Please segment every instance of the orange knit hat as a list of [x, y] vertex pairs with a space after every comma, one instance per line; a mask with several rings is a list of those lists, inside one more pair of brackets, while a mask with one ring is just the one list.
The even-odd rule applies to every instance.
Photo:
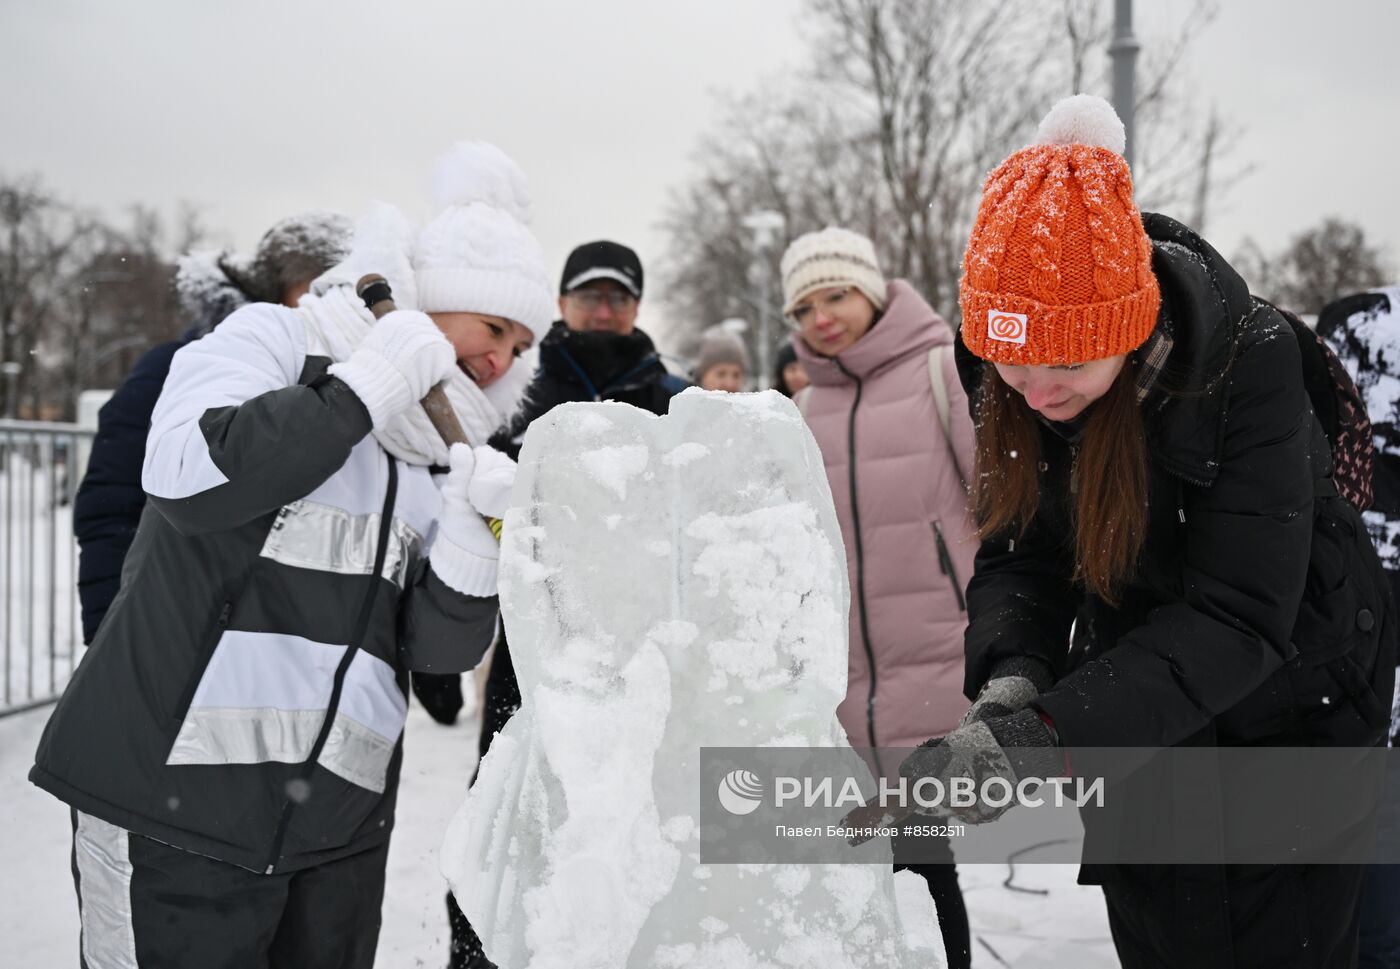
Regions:
[[1058, 102], [1041, 123], [1036, 143], [1013, 154], [989, 176], [965, 255], [961, 284], [962, 338], [969, 351], [986, 360], [1013, 365], [1074, 364], [1129, 352], [1143, 344], [1155, 326], [1161, 298], [1151, 266], [1151, 246], [1132, 196], [1131, 174], [1123, 156], [1124, 128], [1110, 105], [1100, 97], [1078, 95]]

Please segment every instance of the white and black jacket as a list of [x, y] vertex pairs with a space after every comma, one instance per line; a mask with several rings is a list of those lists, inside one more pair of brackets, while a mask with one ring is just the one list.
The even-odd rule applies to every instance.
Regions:
[[240, 310], [215, 332], [178, 352], [151, 425], [143, 483], [151, 498], [123, 569], [122, 588], [44, 732], [29, 779], [81, 811], [165, 843], [260, 872], [296, 870], [367, 849], [387, 839], [392, 829], [409, 671], [456, 672], [474, 667], [492, 636], [497, 610], [496, 596], [468, 596], [442, 582], [427, 560], [442, 499], [432, 469], [392, 459], [371, 434], [369, 414], [350, 388], [325, 372], [331, 360], [308, 352], [308, 333], [297, 311], [261, 304]]

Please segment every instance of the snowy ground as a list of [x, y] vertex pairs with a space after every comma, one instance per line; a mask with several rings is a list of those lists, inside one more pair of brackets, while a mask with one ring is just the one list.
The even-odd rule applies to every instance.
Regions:
[[[52, 707], [0, 719], [0, 829], [9, 833], [0, 840], [0, 966], [72, 966], [77, 964], [77, 918], [69, 866], [69, 821], [65, 807], [24, 780], [41, 731]], [[445, 825], [458, 805], [475, 760], [476, 723], [467, 722], [448, 729], [435, 724], [415, 705], [410, 712], [398, 820], [391, 853], [377, 966], [387, 969], [445, 966], [447, 938], [442, 880], [437, 871], [437, 852]], [[1099, 891], [1075, 885], [1073, 866], [1019, 865], [1013, 884], [1047, 893], [1033, 894], [1005, 889], [1006, 865], [968, 865], [959, 868], [974, 932], [974, 969], [1105, 969], [1116, 965]]]

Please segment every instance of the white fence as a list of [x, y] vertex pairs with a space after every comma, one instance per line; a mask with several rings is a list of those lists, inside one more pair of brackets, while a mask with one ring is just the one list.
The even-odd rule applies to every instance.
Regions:
[[76, 587], [78, 552], [73, 530], [73, 501], [91, 447], [92, 429], [75, 424], [0, 420], [0, 717], [54, 700], [61, 692], [82, 654], [82, 635]]

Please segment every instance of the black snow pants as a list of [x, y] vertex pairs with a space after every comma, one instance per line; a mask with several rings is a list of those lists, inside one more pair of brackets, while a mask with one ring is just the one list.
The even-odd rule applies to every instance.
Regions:
[[373, 965], [381, 922], [388, 843], [324, 865], [283, 874], [265, 875], [169, 846], [73, 811], [74, 834], [72, 864], [81, 922], [80, 963], [83, 969], [114, 965], [158, 969], [368, 969]]
[[913, 864], [905, 866], [896, 866], [896, 870], [906, 868], [924, 878], [937, 910], [939, 926], [946, 952], [948, 969], [971, 969], [970, 926], [955, 864], [950, 862], [945, 864]]
[[1110, 929], [1123, 969], [1277, 969], [1353, 969], [1357, 964], [1363, 865], [1233, 865], [1229, 866], [1114, 866], [1115, 877], [1103, 879]]
[[971, 969], [971, 939], [969, 922], [951, 846], [947, 838], [932, 837], [909, 838], [897, 833], [892, 840], [892, 848], [896, 858], [909, 858], [908, 862], [894, 864], [894, 871], [908, 870], [916, 873], [925, 880], [937, 911], [939, 926], [946, 952], [948, 969]]

